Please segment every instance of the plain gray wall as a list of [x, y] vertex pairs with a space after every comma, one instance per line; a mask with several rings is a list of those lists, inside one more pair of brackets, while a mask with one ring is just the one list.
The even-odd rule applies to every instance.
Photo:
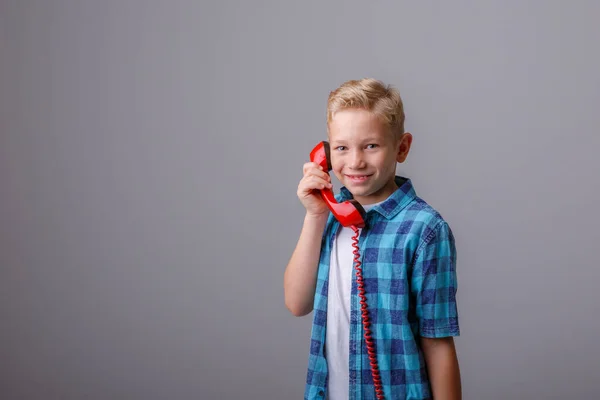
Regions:
[[304, 219], [295, 191], [310, 149], [325, 137], [325, 106], [328, 93], [348, 78], [375, 77], [398, 86], [405, 102], [408, 130], [414, 134], [413, 150], [398, 172], [413, 179], [418, 194], [438, 209], [450, 224], [457, 238], [461, 335], [457, 340], [465, 399], [598, 399], [599, 366], [598, 267], [600, 81], [600, 3], [593, 1], [312, 2], [287, 1], [154, 1], [0, 0], [0, 399], [294, 399], [303, 397], [312, 316], [293, 318], [283, 303], [283, 273]]

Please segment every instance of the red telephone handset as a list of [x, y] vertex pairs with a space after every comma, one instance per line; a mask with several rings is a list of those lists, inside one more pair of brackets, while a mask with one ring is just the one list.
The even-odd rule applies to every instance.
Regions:
[[[355, 234], [352, 238], [353, 242], [354, 266], [356, 271], [358, 294], [360, 299], [364, 336], [368, 353], [377, 400], [384, 399], [382, 385], [377, 362], [375, 346], [370, 328], [370, 324], [367, 303], [366, 295], [362, 273], [358, 242], [359, 233], [357, 229], [365, 227], [365, 220], [366, 212], [360, 203], [353, 199], [339, 203], [336, 201], [332, 191], [328, 189], [319, 190], [321, 196], [334, 216], [343, 226], [352, 228]], [[330, 158], [330, 148], [328, 142], [322, 141], [310, 152], [310, 160], [320, 165], [324, 171], [329, 172], [332, 168]]]
[[[335, 198], [332, 191], [328, 189], [322, 189], [320, 192], [321, 196], [336, 219], [345, 227], [355, 226], [361, 229], [365, 224], [365, 211], [361, 205], [354, 199], [338, 203]], [[326, 173], [332, 169], [330, 159], [330, 148], [328, 142], [322, 141], [311, 151], [310, 156], [311, 161], [320, 165]]]

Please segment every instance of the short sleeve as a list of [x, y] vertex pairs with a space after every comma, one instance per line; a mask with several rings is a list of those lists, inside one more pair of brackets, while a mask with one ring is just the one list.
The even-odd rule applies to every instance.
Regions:
[[421, 336], [431, 338], [438, 338], [460, 335], [456, 297], [457, 287], [456, 264], [456, 251], [454, 237], [450, 228], [446, 222], [440, 222], [425, 240], [417, 251], [411, 279], [411, 291], [412, 297], [416, 302], [415, 307]]

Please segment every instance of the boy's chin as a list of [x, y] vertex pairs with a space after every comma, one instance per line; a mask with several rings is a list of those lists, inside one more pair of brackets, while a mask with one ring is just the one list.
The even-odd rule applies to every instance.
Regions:
[[388, 198], [394, 191], [392, 188], [386, 189], [387, 185], [383, 185], [383, 186], [375, 188], [370, 187], [360, 188], [355, 187], [349, 188], [354, 198], [362, 204], [368, 204], [380, 202]]
[[366, 204], [377, 202], [379, 198], [382, 194], [381, 190], [369, 190], [365, 189], [363, 190], [357, 189], [353, 189], [355, 190], [351, 190], [352, 196], [360, 202]]

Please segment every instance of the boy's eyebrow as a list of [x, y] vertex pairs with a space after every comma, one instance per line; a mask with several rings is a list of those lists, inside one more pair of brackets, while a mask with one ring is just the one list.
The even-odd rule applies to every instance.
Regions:
[[376, 142], [381, 140], [381, 138], [376, 136], [370, 136], [363, 139], [362, 138], [362, 142]]
[[[381, 141], [381, 138], [380, 138], [376, 136], [370, 136], [365, 138], [364, 138], [359, 141], [360, 143], [375, 142]], [[341, 139], [335, 139], [330, 141], [333, 144], [346, 144], [347, 142], [347, 140]]]
[[331, 139], [329, 140], [330, 144], [343, 144], [347, 143], [347, 141], [343, 139]]

